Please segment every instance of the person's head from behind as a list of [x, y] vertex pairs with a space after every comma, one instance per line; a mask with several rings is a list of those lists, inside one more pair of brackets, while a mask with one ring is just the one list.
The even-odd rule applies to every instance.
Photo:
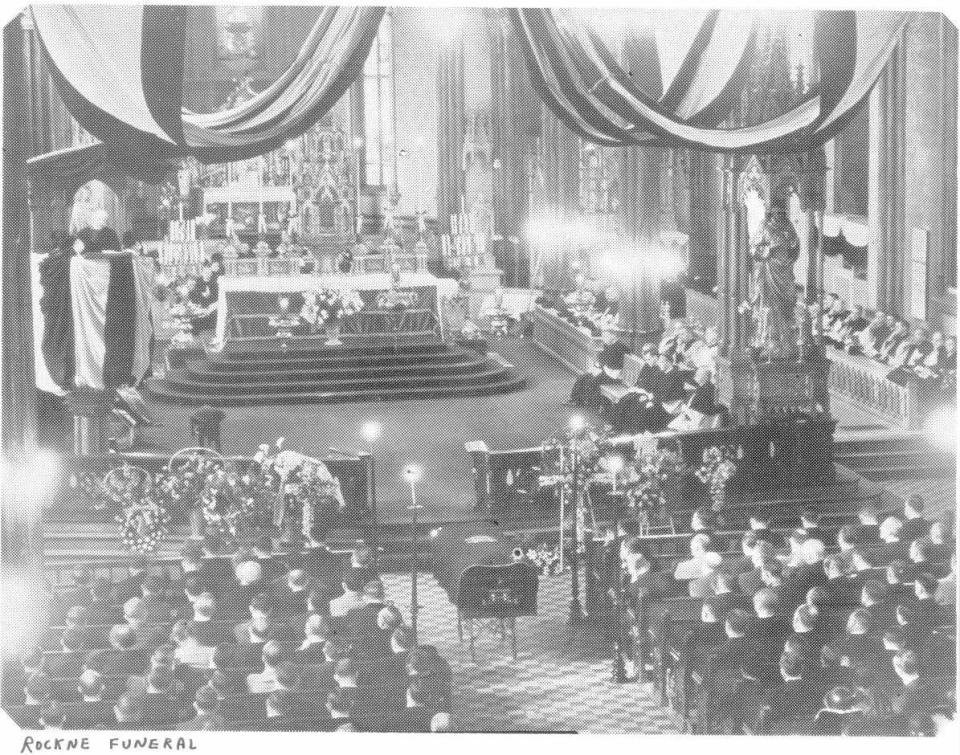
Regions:
[[209, 684], [205, 684], [198, 689], [195, 695], [193, 705], [197, 714], [203, 716], [210, 716], [219, 713], [220, 701], [219, 696], [214, 688], [212, 688]]
[[899, 517], [891, 515], [885, 518], [879, 526], [879, 534], [881, 539], [886, 542], [895, 542], [899, 541], [903, 523]]
[[278, 665], [275, 674], [275, 678], [276, 684], [278, 689], [296, 690], [300, 689], [302, 676], [299, 668], [289, 661], [285, 660]]
[[714, 590], [717, 595], [720, 595], [732, 592], [737, 588], [737, 580], [736, 575], [726, 571], [720, 571], [715, 575]]
[[203, 592], [198, 597], [194, 604], [194, 614], [197, 620], [206, 621], [212, 620], [217, 611], [216, 601], [213, 594], [209, 592]]
[[811, 566], [818, 564], [822, 561], [825, 555], [825, 545], [821, 540], [814, 538], [808, 538], [803, 543], [800, 549], [799, 555], [802, 562]]
[[837, 538], [837, 542], [841, 551], [849, 551], [856, 547], [857, 543], [857, 533], [855, 527], [851, 525], [846, 525], [838, 531]]
[[711, 538], [706, 534], [700, 533], [691, 538], [690, 547], [690, 552], [693, 557], [701, 557], [709, 549], [711, 542]]
[[145, 623], [148, 617], [148, 610], [142, 598], [132, 597], [124, 605], [123, 609], [125, 621], [131, 626], [136, 628]]
[[249, 611], [252, 623], [256, 626], [264, 626], [272, 619], [274, 608], [273, 602], [268, 594], [264, 593], [259, 593], [251, 599], [249, 606]]
[[399, 610], [396, 606], [392, 605], [385, 605], [379, 612], [377, 616], [377, 623], [379, 628], [388, 634], [403, 624], [403, 617]]
[[299, 567], [289, 570], [287, 577], [287, 584], [290, 591], [296, 593], [306, 591], [309, 586], [309, 578], [307, 572]]
[[291, 716], [294, 714], [297, 702], [297, 694], [288, 690], [275, 690], [267, 696], [265, 703], [266, 714], [268, 718], [285, 717]]
[[242, 586], [247, 586], [258, 583], [262, 580], [263, 574], [262, 567], [260, 563], [254, 560], [245, 560], [237, 565], [235, 569], [235, 575], [238, 583]]
[[168, 665], [154, 667], [148, 675], [148, 681], [147, 692], [157, 694], [170, 694], [173, 688], [175, 680], [175, 676], [173, 667]]
[[914, 591], [916, 599], [919, 601], [929, 600], [933, 598], [938, 586], [938, 580], [930, 574], [919, 574], [914, 583]]
[[415, 641], [411, 630], [406, 627], [400, 626], [393, 630], [390, 640], [391, 644], [391, 648], [394, 653], [407, 653], [415, 647]]
[[362, 572], [356, 571], [348, 571], [342, 584], [345, 592], [358, 597], [362, 593], [365, 583], [365, 576]]
[[347, 688], [356, 687], [358, 682], [357, 678], [358, 668], [354, 660], [350, 658], [343, 658], [337, 662], [334, 668], [334, 680], [340, 688]]
[[305, 623], [305, 638], [310, 644], [315, 643], [321, 643], [325, 642], [330, 632], [330, 628], [327, 622], [321, 615], [315, 614], [311, 614], [307, 619]]
[[931, 561], [935, 550], [932, 542], [927, 537], [915, 539], [909, 546], [909, 557], [912, 562], [916, 564], [923, 564]]
[[729, 638], [743, 638], [749, 630], [752, 619], [747, 613], [739, 609], [734, 609], [728, 613], [725, 623], [725, 632]]
[[430, 726], [431, 733], [445, 733], [451, 731], [451, 718], [449, 713], [441, 711], [434, 714], [431, 719]]
[[798, 654], [784, 652], [781, 656], [779, 664], [780, 671], [782, 678], [786, 681], [796, 680], [801, 678], [803, 665], [801, 656]]
[[53, 689], [52, 679], [46, 674], [41, 672], [33, 675], [27, 680], [24, 690], [25, 703], [28, 705], [44, 705], [52, 699]]
[[289, 659], [289, 654], [286, 647], [280, 642], [276, 640], [269, 640], [264, 645], [262, 651], [262, 655], [264, 666], [273, 669], [278, 668], [281, 664]]
[[61, 637], [61, 646], [63, 651], [69, 653], [79, 653], [87, 650], [87, 645], [85, 633], [83, 628], [66, 628]]
[[773, 589], [767, 588], [763, 588], [756, 592], [753, 597], [753, 603], [755, 612], [758, 618], [765, 618], [773, 616], [778, 612], [780, 603], [778, 595]]
[[908, 574], [908, 566], [906, 562], [902, 560], [895, 560], [886, 567], [885, 576], [888, 585], [899, 585], [903, 584]]
[[810, 607], [821, 613], [829, 609], [835, 602], [831, 592], [820, 586], [814, 586], [809, 589], [805, 597], [805, 604]]
[[121, 696], [114, 707], [114, 714], [118, 723], [135, 723], [140, 721], [143, 717], [144, 712], [142, 703], [137, 697], [128, 693]]
[[879, 524], [880, 511], [876, 503], [870, 502], [860, 507], [858, 513], [858, 517], [861, 525], [869, 526]]
[[327, 639], [324, 645], [324, 654], [327, 661], [334, 663], [342, 659], [346, 658], [349, 651], [349, 647], [344, 639], [336, 636]]
[[703, 623], [714, 624], [719, 621], [721, 613], [719, 606], [715, 600], [705, 599], [701, 607], [701, 620]]
[[905, 684], [920, 676], [919, 663], [917, 653], [911, 649], [907, 649], [898, 653], [893, 657], [892, 661], [895, 672], [899, 675]]
[[866, 582], [861, 592], [861, 604], [868, 608], [875, 605], [881, 604], [886, 600], [889, 593], [889, 587], [879, 580], [871, 579]]
[[750, 513], [749, 518], [750, 529], [755, 530], [764, 530], [769, 528], [771, 519], [770, 515], [766, 512], [761, 510], [755, 510]]
[[757, 535], [751, 530], [747, 530], [744, 534], [741, 540], [741, 547], [743, 555], [748, 558], [752, 558], [753, 553], [757, 545], [758, 541]]
[[836, 555], [830, 555], [823, 559], [824, 571], [829, 580], [833, 580], [841, 578], [844, 574], [844, 569], [842, 560]]
[[716, 514], [708, 507], [701, 507], [693, 512], [691, 519], [691, 526], [694, 531], [700, 531], [712, 529], [716, 523]]
[[755, 569], [762, 569], [765, 564], [776, 559], [776, 551], [774, 547], [769, 541], [761, 539], [757, 543], [752, 554], [752, 563]]
[[792, 620], [792, 625], [795, 632], [800, 633], [806, 633], [811, 632], [815, 629], [819, 613], [818, 609], [806, 604], [802, 604], [795, 609]]
[[819, 512], [813, 509], [805, 509], [801, 514], [801, 524], [806, 529], [814, 528], [819, 526], [821, 522], [821, 516]]
[[846, 626], [847, 634], [852, 635], [865, 635], [870, 631], [871, 625], [871, 615], [865, 608], [859, 608], [854, 610], [849, 614]]
[[378, 579], [367, 581], [363, 588], [362, 598], [364, 602], [370, 604], [379, 603], [383, 603], [385, 595], [383, 582]]
[[917, 494], [911, 494], [905, 499], [904, 506], [904, 513], [907, 519], [921, 518], [923, 515], [925, 506], [923, 498]]
[[408, 707], [428, 707], [434, 700], [434, 687], [427, 679], [415, 678], [410, 681], [407, 692], [407, 701]]
[[351, 695], [342, 689], [336, 689], [328, 693], [326, 700], [326, 708], [332, 718], [348, 718], [352, 715], [353, 699]]
[[27, 678], [33, 674], [42, 671], [44, 664], [44, 654], [42, 648], [38, 647], [33, 647], [24, 652], [20, 658], [22, 667]]

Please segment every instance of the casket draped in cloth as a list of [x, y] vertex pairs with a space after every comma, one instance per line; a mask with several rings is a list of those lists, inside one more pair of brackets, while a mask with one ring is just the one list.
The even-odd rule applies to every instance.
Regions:
[[460, 613], [467, 618], [509, 618], [536, 614], [538, 582], [536, 570], [529, 561], [514, 561], [513, 553], [518, 543], [507, 536], [498, 525], [491, 523], [466, 522], [445, 525], [431, 532], [434, 575]]
[[85, 386], [100, 390], [138, 384], [147, 376], [151, 363], [154, 328], [152, 314], [154, 282], [151, 260], [126, 254], [105, 258], [68, 257], [61, 255], [35, 256], [33, 275], [35, 370], [37, 388], [59, 395], [76, 386]]

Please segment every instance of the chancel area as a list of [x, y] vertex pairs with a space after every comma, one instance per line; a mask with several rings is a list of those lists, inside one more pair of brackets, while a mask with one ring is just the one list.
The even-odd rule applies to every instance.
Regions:
[[934, 736], [956, 724], [956, 557], [957, 29], [945, 14], [907, 10], [758, 10], [36, 4], [19, 11], [3, 29], [2, 441], [2, 711], [10, 729], [361, 732], [570, 732], [703, 735]]

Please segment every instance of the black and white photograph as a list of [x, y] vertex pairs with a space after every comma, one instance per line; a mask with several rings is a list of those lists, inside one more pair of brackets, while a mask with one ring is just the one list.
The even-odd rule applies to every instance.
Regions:
[[[582, 2], [550, 6], [4, 3], [2, 105], [0, 668], [0, 755], [58, 750], [232, 752], [241, 732], [250, 748], [397, 747], [443, 734], [577, 733], [657, 736], [603, 747], [747, 747], [753, 736], [840, 751], [844, 738], [929, 737], [945, 753], [957, 739], [957, 266], [958, 16], [948, 9], [907, 4], [608, 5]], [[523, 738], [516, 747], [551, 749], [588, 740]], [[485, 753], [512, 740], [484, 736]]]

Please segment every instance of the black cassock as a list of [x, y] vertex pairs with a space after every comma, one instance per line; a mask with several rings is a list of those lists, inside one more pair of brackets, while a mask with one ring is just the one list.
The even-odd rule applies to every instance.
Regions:
[[600, 374], [594, 375], [589, 373], [578, 377], [571, 392], [571, 403], [577, 406], [597, 410], [603, 410], [609, 403], [600, 391], [601, 385], [618, 382], [616, 378], [610, 376], [603, 368], [615, 371], [623, 370], [624, 359], [629, 350], [627, 346], [618, 341], [603, 347], [598, 355], [597, 360], [601, 367]]

